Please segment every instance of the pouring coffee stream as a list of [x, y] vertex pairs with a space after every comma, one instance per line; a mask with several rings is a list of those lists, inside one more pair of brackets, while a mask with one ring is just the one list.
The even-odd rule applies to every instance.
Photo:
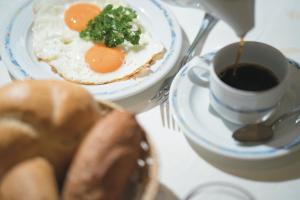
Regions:
[[[236, 59], [234, 63], [237, 67], [241, 57], [244, 47], [245, 43], [244, 39], [247, 33], [254, 27], [255, 21], [254, 10], [255, 12], [255, 0], [179, 0], [165, 0], [172, 4], [187, 7], [194, 7], [203, 9], [207, 13], [211, 14], [216, 18], [221, 20], [225, 22], [234, 30], [236, 34], [240, 39], [239, 47], [238, 47]], [[236, 73], [237, 69], [233, 72]]]
[[240, 60], [243, 50], [245, 43], [244, 36], [240, 38], [240, 40], [238, 48], [237, 55], [235, 61], [235, 65], [237, 65], [240, 61]]
[[238, 68], [238, 64], [240, 63], [240, 59], [243, 52], [244, 47], [245, 43], [244, 37], [243, 35], [240, 39], [239, 45], [238, 47], [237, 54], [234, 65], [235, 67], [233, 73], [234, 76], [236, 76]]
[[[248, 32], [254, 27], [255, 21], [254, 16], [255, 4], [255, 0], [238, 0], [240, 1], [232, 0], [198, 0], [198, 6], [222, 20], [232, 27], [236, 34], [240, 38], [240, 42], [237, 51], [236, 59], [234, 64], [235, 68], [232, 75], [236, 75], [238, 69], [238, 65], [240, 62], [241, 55], [242, 55], [245, 43], [244, 39]], [[180, 2], [189, 2], [195, 4], [195, 0], [186, 0]]]
[[238, 37], [245, 36], [254, 26], [255, 17], [254, 16], [255, 4], [255, 0], [164, 0], [166, 2], [177, 6], [186, 7], [200, 8], [205, 11], [204, 19], [196, 37], [190, 46], [185, 51], [183, 55], [178, 64], [177, 68], [173, 74], [165, 79], [155, 95], [151, 99], [150, 101], [156, 104], [160, 104], [165, 102], [168, 98], [170, 87], [175, 76], [194, 56], [200, 55], [201, 51], [206, 40], [208, 35], [218, 21], [220, 19], [227, 23], [235, 32]]

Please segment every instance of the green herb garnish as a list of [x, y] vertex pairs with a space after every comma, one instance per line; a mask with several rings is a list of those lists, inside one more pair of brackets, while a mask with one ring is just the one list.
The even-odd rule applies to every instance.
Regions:
[[130, 42], [133, 45], [138, 45], [139, 43], [141, 33], [141, 29], [138, 25], [134, 23], [134, 19], [138, 18], [137, 17], [137, 13], [132, 9], [127, 7], [120, 6], [115, 9], [111, 4], [106, 6], [100, 14], [93, 19], [89, 21], [87, 28], [80, 33], [80, 37], [85, 40], [94, 42], [99, 43], [104, 42], [106, 46], [112, 48], [124, 43], [126, 41]]

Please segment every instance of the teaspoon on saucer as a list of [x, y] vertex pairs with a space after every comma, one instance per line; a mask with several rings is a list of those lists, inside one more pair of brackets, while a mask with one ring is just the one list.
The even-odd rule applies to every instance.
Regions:
[[263, 123], [255, 124], [250, 124], [236, 130], [233, 134], [233, 138], [238, 141], [241, 142], [264, 142], [268, 141], [273, 138], [275, 128], [278, 123], [280, 123], [286, 119], [295, 115], [299, 113], [300, 115], [300, 106], [298, 106], [298, 107], [280, 116], [273, 122], [269, 125]]

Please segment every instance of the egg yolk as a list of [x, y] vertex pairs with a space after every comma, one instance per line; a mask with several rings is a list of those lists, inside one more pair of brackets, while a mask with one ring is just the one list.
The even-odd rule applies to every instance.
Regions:
[[73, 5], [65, 11], [64, 18], [66, 25], [71, 29], [75, 31], [81, 32], [82, 31], [87, 27], [88, 22], [99, 14], [100, 14], [101, 10], [100, 8], [94, 5], [86, 3], [79, 3]]
[[85, 60], [89, 65], [91, 69], [97, 72], [103, 73], [107, 73], [115, 71], [120, 68], [124, 61], [125, 55], [124, 51], [120, 48], [116, 47], [117, 48], [109, 48], [104, 45], [100, 44], [96, 44], [98, 45], [95, 45], [86, 52], [85, 56]]

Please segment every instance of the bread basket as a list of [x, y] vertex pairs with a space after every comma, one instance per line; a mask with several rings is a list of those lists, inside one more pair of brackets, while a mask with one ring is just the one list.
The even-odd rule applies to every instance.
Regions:
[[[36, 197], [36, 193], [41, 196], [49, 193], [37, 188], [43, 185], [39, 179], [33, 181], [31, 177], [36, 176], [35, 168], [30, 167], [30, 172], [32, 176], [22, 176], [28, 173], [13, 173], [21, 171], [16, 169], [21, 169], [28, 170], [27, 163], [32, 163], [35, 158], [41, 158], [48, 162], [49, 168], [54, 172], [42, 178], [47, 182], [52, 178], [57, 180], [53, 182], [53, 189], [62, 188], [67, 171], [71, 161], [74, 157], [77, 148], [89, 128], [100, 118], [107, 115], [114, 110], [124, 110], [124, 109], [112, 103], [104, 101], [95, 101], [87, 91], [78, 86], [61, 81], [43, 80], [45, 81], [29, 80], [17, 81], [0, 88], [0, 177], [0, 200], [13, 199], [27, 199], [27, 189], [22, 187], [22, 185], [30, 187], [31, 197]], [[137, 161], [140, 167], [137, 168], [132, 175], [133, 179], [126, 186], [126, 195], [123, 195], [123, 199], [154, 200], [158, 192], [159, 185], [157, 180], [158, 164], [157, 159], [153, 145], [145, 133], [141, 145], [141, 152], [140, 157]], [[2, 187], [6, 182], [9, 186], [7, 190]], [[13, 195], [18, 198], [10, 198], [6, 195]], [[56, 191], [58, 197], [61, 191]], [[6, 178], [9, 177], [15, 177], [12, 179]], [[35, 185], [31, 187], [33, 182]], [[58, 182], [59, 186], [55, 186]], [[13, 189], [9, 189], [11, 185]], [[20, 177], [22, 180], [20, 184]], [[12, 180], [12, 182], [6, 180]]]
[[[155, 199], [157, 195], [159, 190], [158, 171], [158, 159], [155, 150], [154, 146], [150, 138], [146, 134], [147, 143], [149, 146], [149, 152], [148, 150], [146, 156], [148, 159], [148, 163], [145, 163], [145, 166], [141, 168], [141, 178], [138, 184], [136, 194], [134, 194], [134, 199], [137, 200], [153, 200]], [[102, 111], [103, 109], [103, 114], [104, 116], [113, 110], [124, 110], [123, 108], [118, 105], [111, 102], [101, 100], [97, 100], [99, 108], [100, 107]], [[128, 199], [132, 199], [132, 197], [128, 197]]]

